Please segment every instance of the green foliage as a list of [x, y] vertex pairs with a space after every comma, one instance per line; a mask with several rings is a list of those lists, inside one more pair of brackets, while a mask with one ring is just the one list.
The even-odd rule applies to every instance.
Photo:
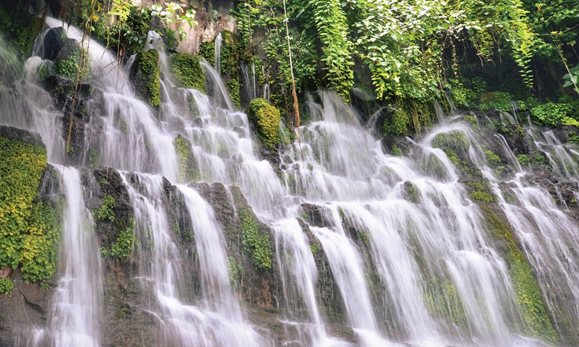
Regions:
[[32, 211], [29, 221], [28, 233], [24, 237], [21, 261], [22, 265], [21, 270], [23, 278], [26, 282], [37, 282], [46, 283], [54, 276], [56, 269], [58, 242], [60, 231], [59, 216], [56, 208], [46, 202], [37, 202], [33, 204]]
[[11, 267], [15, 270], [22, 258], [23, 243], [28, 233], [28, 221], [32, 213], [33, 200], [37, 193], [43, 172], [46, 166], [46, 153], [43, 147], [8, 139], [0, 136], [0, 184], [0, 241], [0, 267]]
[[450, 321], [459, 326], [464, 326], [468, 321], [466, 313], [456, 287], [451, 280], [434, 278], [427, 282], [427, 287], [424, 289], [423, 296], [428, 309], [433, 315], [445, 318]]
[[242, 248], [250, 257], [255, 267], [263, 271], [268, 271], [272, 269], [273, 263], [273, 252], [270, 237], [269, 235], [260, 230], [253, 214], [249, 211], [245, 209], [239, 209], [239, 215], [241, 223], [242, 243]]
[[486, 147], [483, 151], [488, 163], [491, 167], [496, 168], [502, 165], [502, 161], [500, 157], [495, 153]]
[[119, 22], [123, 23], [126, 22], [129, 17], [131, 13], [131, 11], [132, 5], [130, 1], [122, 0], [112, 0], [112, 3], [111, 8], [108, 13], [109, 16], [114, 16], [118, 17]]
[[279, 129], [281, 118], [280, 111], [276, 108], [268, 103], [266, 99], [258, 98], [251, 101], [248, 114], [249, 120], [255, 125], [262, 140], [265, 146], [271, 149], [276, 149], [280, 142]]
[[467, 107], [472, 105], [477, 96], [475, 92], [468, 88], [464, 86], [464, 85], [461, 81], [457, 79], [452, 79], [454, 80], [450, 80], [450, 89], [452, 93], [454, 103], [458, 106]]
[[0, 295], [10, 295], [13, 289], [13, 285], [14, 287], [12, 280], [9, 278], [0, 278]]
[[540, 104], [531, 108], [531, 115], [535, 121], [542, 125], [554, 126], [565, 125], [573, 125], [579, 127], [579, 110], [576, 108], [579, 106], [579, 102], [573, 102], [575, 103], [551, 102]]
[[69, 79], [75, 81], [79, 82], [84, 80], [88, 76], [90, 68], [89, 58], [88, 53], [86, 49], [78, 47], [71, 55], [64, 59], [60, 59], [56, 60], [54, 67], [54, 72], [55, 74]]
[[342, 7], [340, 0], [313, 0], [309, 2], [313, 9], [315, 22], [318, 33], [318, 37], [322, 44], [322, 49], [323, 55], [321, 59], [324, 64], [325, 75], [329, 88], [335, 91], [342, 96], [345, 100], [349, 100], [349, 94], [353, 85], [354, 75], [352, 68], [354, 64], [352, 50], [353, 52], [353, 46], [348, 37], [349, 32], [348, 27], [347, 16]]
[[[150, 11], [133, 6], [130, 6], [128, 15], [124, 21], [122, 19], [126, 14], [126, 8], [124, 4], [117, 9], [111, 9], [111, 12], [101, 14], [93, 25], [92, 30], [92, 35], [103, 42], [106, 46], [122, 55], [131, 55], [141, 51], [144, 46], [148, 31], [152, 29], [151, 24], [151, 16]], [[122, 15], [123, 17], [115, 22], [110, 16]], [[121, 0], [120, 2], [127, 3]]]
[[510, 271], [516, 296], [521, 312], [523, 320], [529, 333], [540, 338], [544, 338], [552, 342], [556, 341], [557, 335], [551, 321], [538, 284], [531, 267], [518, 245], [512, 232], [507, 224], [502, 220], [488, 207], [483, 207], [483, 212], [485, 219], [489, 224], [490, 230], [495, 237], [506, 242], [507, 248], [506, 260]]
[[177, 155], [178, 165], [178, 173], [180, 181], [190, 181], [198, 179], [199, 175], [198, 171], [192, 162], [192, 155], [191, 146], [188, 140], [181, 136], [177, 136], [175, 140], [175, 146]]
[[316, 243], [312, 243], [314, 244], [310, 244], [310, 249], [312, 253], [313, 256], [316, 256], [320, 251], [320, 245]]
[[112, 243], [111, 248], [107, 255], [112, 257], [118, 260], [123, 260], [128, 258], [131, 254], [134, 246], [135, 240], [135, 236], [134, 232], [135, 226], [135, 222], [132, 218], [127, 224], [127, 226], [118, 233], [116, 240]]
[[471, 126], [475, 127], [478, 126], [478, 122], [477, 117], [476, 115], [472, 113], [469, 113], [464, 116], [464, 120], [468, 122]]
[[157, 108], [161, 105], [160, 67], [159, 58], [159, 53], [154, 48], [138, 54], [133, 65], [131, 73], [137, 91], [148, 100], [150, 105]]
[[463, 132], [459, 131], [453, 131], [439, 134], [432, 140], [432, 147], [439, 148], [446, 152], [451, 152], [466, 153], [470, 145], [469, 141], [467, 137]]
[[549, 164], [548, 160], [544, 154], [545, 153], [539, 152], [535, 152], [529, 155], [525, 154], [520, 154], [516, 156], [517, 160], [521, 166], [527, 166], [531, 165], [536, 166], [548, 166]]
[[235, 257], [229, 255], [228, 260], [228, 268], [229, 272], [230, 280], [234, 288], [235, 289], [239, 288], [243, 271], [243, 269]]
[[485, 111], [497, 110], [507, 112], [511, 112], [513, 107], [512, 103], [515, 99], [512, 95], [506, 92], [500, 92], [489, 92], [481, 95], [480, 102], [479, 106], [480, 110]]
[[170, 65], [171, 71], [176, 80], [177, 84], [179, 87], [196, 89], [200, 91], [205, 91], [205, 80], [203, 72], [199, 62], [199, 57], [181, 53], [175, 53], [170, 56]]
[[405, 197], [410, 201], [416, 203], [419, 201], [419, 191], [418, 191], [416, 186], [411, 182], [407, 181], [408, 182], [405, 182], [403, 187], [404, 189]]
[[95, 210], [94, 215], [97, 221], [104, 221], [115, 222], [115, 212], [114, 210], [116, 205], [116, 201], [114, 197], [110, 195], [106, 195], [103, 199], [101, 206]]
[[17, 49], [20, 56], [23, 60], [28, 57], [33, 47], [35, 38], [42, 29], [43, 25], [43, 19], [29, 13], [27, 7], [19, 5], [16, 9], [8, 8], [8, 5], [0, 4], [0, 33]]
[[390, 120], [384, 122], [384, 130], [383, 128], [384, 135], [400, 136], [404, 136], [408, 135], [410, 123], [410, 117], [404, 108], [399, 106], [394, 111], [392, 115]]
[[489, 203], [496, 201], [495, 197], [492, 195], [484, 191], [472, 191], [474, 192], [469, 192], [469, 197], [474, 201], [480, 202]]

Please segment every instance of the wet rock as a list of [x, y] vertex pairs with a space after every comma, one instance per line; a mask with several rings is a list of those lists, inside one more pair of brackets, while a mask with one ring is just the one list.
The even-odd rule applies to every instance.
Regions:
[[37, 284], [33, 284], [25, 283], [22, 279], [21, 275], [17, 270], [12, 277], [14, 285], [11, 295], [0, 295], [0, 346], [10, 346], [25, 345], [27, 340], [32, 337], [30, 326], [45, 327], [48, 321], [48, 314], [50, 311], [50, 299], [53, 293], [53, 289], [43, 289]]
[[43, 43], [43, 50], [41, 58], [55, 61], [57, 57], [63, 46], [67, 36], [65, 31], [63, 27], [58, 27], [49, 29], [45, 35]]
[[273, 251], [274, 245], [273, 232], [269, 227], [258, 219], [238, 187], [227, 187], [220, 183], [198, 184], [192, 185], [214, 208], [216, 218], [223, 228], [229, 259], [230, 271], [240, 269], [239, 278], [232, 278], [233, 285], [240, 293], [242, 298], [250, 305], [263, 309], [277, 309], [280, 292], [276, 260], [272, 253], [267, 267], [262, 268], [258, 267], [248, 249], [243, 244], [244, 223], [243, 218], [251, 219], [260, 235], [268, 235], [269, 248]]

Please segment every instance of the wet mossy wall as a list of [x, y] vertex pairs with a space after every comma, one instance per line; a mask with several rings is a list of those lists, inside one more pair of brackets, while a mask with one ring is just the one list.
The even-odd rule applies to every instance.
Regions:
[[14, 269], [20, 267], [24, 280], [30, 282], [44, 282], [49, 280], [54, 274], [56, 266], [56, 253], [59, 230], [58, 215], [55, 206], [46, 202], [35, 200], [38, 194], [41, 181], [47, 165], [46, 151], [38, 139], [23, 131], [3, 127], [0, 136], [0, 197], [0, 268], [8, 267]]
[[160, 107], [161, 103], [160, 69], [159, 52], [154, 49], [149, 50], [138, 54], [131, 70], [131, 76], [136, 89], [139, 94], [147, 100], [150, 105], [156, 108]]
[[258, 98], [251, 101], [248, 112], [249, 120], [254, 124], [263, 143], [268, 149], [276, 149], [280, 142], [280, 137], [279, 130], [281, 118], [280, 111], [276, 108], [267, 102], [267, 100], [260, 98]]
[[506, 221], [501, 218], [498, 213], [488, 206], [481, 206], [484, 218], [493, 236], [498, 240], [505, 245], [505, 257], [510, 273], [517, 301], [521, 311], [522, 319], [525, 325], [525, 329], [528, 333], [551, 342], [557, 342], [557, 334], [554, 328], [545, 303], [542, 296], [540, 288], [531, 266], [522, 250], [521, 250], [513, 233]]
[[205, 79], [199, 60], [199, 56], [195, 56], [181, 53], [175, 53], [170, 56], [170, 65], [171, 71], [179, 87], [196, 89], [203, 92], [205, 91]]

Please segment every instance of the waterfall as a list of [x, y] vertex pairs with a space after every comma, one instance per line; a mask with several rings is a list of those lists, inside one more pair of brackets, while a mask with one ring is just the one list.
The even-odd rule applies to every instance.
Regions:
[[[474, 202], [460, 175], [464, 165], [435, 144], [440, 136], [459, 132], [466, 139], [465, 158], [487, 182], [514, 233], [534, 272], [556, 326], [573, 325], [579, 315], [578, 223], [552, 198], [548, 190], [536, 184], [502, 136], [482, 140], [460, 117], [447, 117], [438, 104], [437, 111], [440, 124], [416, 140], [410, 140], [404, 156], [385, 154], [381, 142], [360, 123], [361, 116], [332, 93], [321, 92], [307, 101], [309, 121], [300, 128], [301, 139], [280, 149], [278, 165], [262, 159], [258, 142], [253, 138], [248, 115], [236, 109], [220, 76], [221, 35], [216, 39], [214, 66], [202, 60], [208, 92], [175, 87], [162, 42], [157, 34], [149, 33], [146, 48], [160, 51], [163, 98], [161, 108], [154, 109], [135, 94], [127, 68], [107, 49], [72, 26], [65, 26], [68, 37], [80, 41], [90, 56], [91, 75], [86, 82], [96, 89], [87, 101], [87, 119], [80, 120], [82, 157], [76, 166], [86, 166], [89, 153], [98, 154], [90, 167], [108, 167], [121, 177], [115, 189], [126, 189], [129, 208], [134, 215], [136, 243], [125, 275], [138, 282], [143, 304], [135, 309], [147, 313], [158, 327], [153, 333], [161, 346], [376, 346], [543, 346], [526, 328], [515, 282], [502, 246], [485, 217], [486, 206]], [[30, 340], [33, 345], [78, 346], [100, 346], [109, 343], [102, 325], [103, 298], [110, 294], [104, 289], [99, 247], [89, 209], [91, 198], [83, 196], [85, 171], [65, 166], [72, 160], [65, 147], [67, 116], [56, 107], [51, 95], [39, 85], [39, 68], [48, 63], [34, 56], [25, 63], [25, 73], [7, 76], [17, 81], [12, 89], [0, 87], [0, 123], [38, 132], [47, 148], [49, 160], [60, 173], [65, 197], [58, 278], [46, 329], [38, 326]], [[272, 272], [252, 269], [279, 288], [258, 288], [280, 294], [273, 304], [260, 306], [233, 284], [229, 260], [236, 250], [247, 263], [251, 263], [237, 212], [224, 212], [234, 225], [233, 238], [217, 215], [225, 203], [209, 199], [195, 183], [222, 183], [229, 195], [238, 190], [265, 230], [272, 230]], [[577, 150], [561, 144], [554, 133], [530, 129], [527, 135], [538, 151], [544, 153], [556, 177], [578, 186]], [[503, 174], [491, 168], [483, 153], [488, 141], [500, 147], [511, 168]], [[257, 96], [254, 65], [242, 68], [249, 99]], [[185, 223], [189, 238], [182, 239], [174, 229]], [[49, 27], [62, 26], [61, 20], [46, 18]], [[7, 61], [4, 48], [0, 44], [0, 62]], [[516, 120], [501, 114], [502, 121], [509, 124]]]
[[50, 317], [49, 328], [40, 335], [51, 341], [49, 345], [62, 346], [100, 346], [102, 333], [100, 329], [102, 296], [103, 296], [101, 263], [94, 230], [94, 224], [91, 216], [84, 204], [83, 190], [79, 173], [75, 168], [57, 166], [56, 169], [60, 172], [66, 200], [66, 207], [64, 213], [58, 276], [58, 282], [54, 297]]
[[215, 37], [214, 52], [215, 56], [214, 67], [218, 75], [221, 74], [221, 51], [223, 39], [221, 32]]

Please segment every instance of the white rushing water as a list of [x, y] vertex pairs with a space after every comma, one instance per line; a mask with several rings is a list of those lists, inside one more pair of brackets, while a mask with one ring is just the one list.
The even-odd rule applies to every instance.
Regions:
[[[547, 302], [553, 312], [566, 311], [571, 318], [579, 316], [578, 226], [542, 188], [532, 185], [503, 138], [499, 140], [517, 172], [506, 182], [516, 202], [508, 202], [500, 176], [487, 165], [480, 143], [467, 123], [441, 117], [441, 124], [412, 145], [407, 155], [398, 157], [385, 154], [379, 141], [359, 123], [359, 116], [333, 94], [321, 93], [307, 101], [311, 122], [301, 127], [301, 139], [281, 151], [279, 172], [259, 156], [259, 145], [253, 140], [247, 115], [236, 109], [219, 74], [220, 49], [216, 40], [215, 68], [203, 60], [208, 93], [174, 87], [166, 55], [153, 33], [147, 40], [147, 49], [158, 49], [161, 55], [163, 106], [155, 111], [135, 94], [127, 71], [104, 46], [83, 36], [81, 31], [67, 26], [68, 37], [82, 41], [91, 59], [91, 76], [88, 81], [103, 92], [100, 99], [95, 97], [90, 119], [86, 126], [85, 151], [99, 153], [95, 165], [118, 169], [128, 192], [136, 223], [138, 270], [136, 276], [155, 301], [147, 309], [159, 323], [159, 342], [165, 346], [273, 346], [266, 328], [253, 326], [231, 283], [225, 236], [211, 206], [188, 183], [202, 181], [238, 185], [257, 215], [274, 230], [276, 266], [284, 298], [279, 319], [299, 333], [281, 344], [291, 346], [393, 346], [407, 344], [421, 346], [538, 346], [543, 343], [523, 336], [524, 327], [507, 264], [495, 246], [482, 213], [459, 181], [460, 173], [446, 153], [434, 145], [437, 136], [457, 131], [468, 138], [468, 154], [488, 181], [538, 277]], [[106, 332], [101, 331], [102, 271], [90, 215], [85, 207], [79, 171], [59, 166], [67, 200], [60, 257], [61, 268], [49, 326], [36, 335], [37, 342], [47, 338], [56, 346], [100, 346]], [[52, 162], [65, 163], [62, 114], [52, 106], [50, 95], [37, 85], [38, 68], [44, 63], [36, 57], [27, 62], [24, 82], [14, 91], [1, 91], [2, 123], [40, 132]], [[536, 147], [545, 152], [556, 174], [577, 183], [577, 151], [563, 147], [552, 133], [531, 134]], [[192, 248], [183, 252], [169, 224], [170, 208], [165, 198], [168, 184], [182, 197], [192, 228]], [[336, 331], [321, 302], [320, 271], [327, 271], [340, 296], [347, 333]], [[244, 69], [250, 97], [256, 94], [255, 75]], [[322, 223], [304, 213], [306, 203], [317, 210]], [[59, 20], [47, 18], [50, 28], [62, 25]], [[321, 254], [315, 255], [311, 244], [319, 241]], [[321, 259], [328, 262], [328, 269], [318, 269]], [[185, 166], [177, 158], [190, 155]], [[23, 109], [25, 117], [14, 116]]]
[[[150, 284], [157, 300], [158, 308], [152, 308], [160, 321], [162, 336], [161, 342], [166, 345], [175, 346], [233, 346], [246, 347], [259, 345], [262, 339], [244, 319], [230, 287], [227, 260], [220, 230], [211, 207], [193, 189], [180, 185], [179, 190], [183, 194], [193, 228], [197, 256], [201, 275], [199, 279], [202, 290], [202, 297], [198, 300], [193, 301], [183, 284], [192, 282], [189, 266], [182, 256], [178, 246], [172, 238], [173, 232], [169, 226], [166, 208], [163, 204], [163, 177], [155, 175], [139, 175], [129, 179], [122, 173], [124, 183], [128, 189], [135, 214], [139, 239], [143, 240], [150, 239], [150, 246], [142, 245], [138, 251], [142, 266], [140, 277], [144, 280], [145, 287]], [[136, 181], [133, 185], [128, 180]], [[139, 192], [134, 186], [139, 186]]]
[[[66, 200], [66, 206], [63, 218], [63, 231], [60, 242], [58, 281], [57, 287], [55, 291], [48, 329], [40, 334], [49, 341], [48, 345], [67, 347], [84, 346], [95, 347], [100, 345], [102, 333], [100, 329], [103, 290], [102, 283], [102, 268], [91, 214], [85, 207], [80, 175], [76, 169], [68, 167], [56, 166], [56, 170], [60, 173]], [[44, 339], [37, 339], [36, 344]]]

